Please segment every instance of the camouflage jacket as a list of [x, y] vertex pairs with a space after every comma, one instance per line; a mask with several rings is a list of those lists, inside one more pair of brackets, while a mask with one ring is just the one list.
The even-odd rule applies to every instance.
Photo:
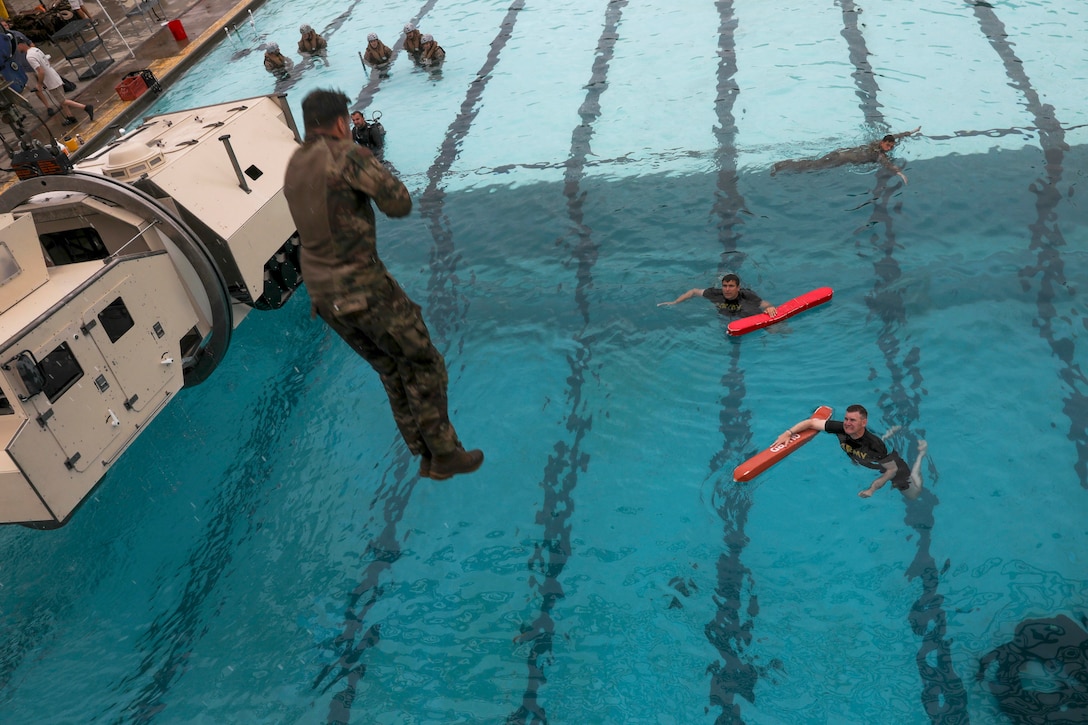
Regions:
[[386, 216], [401, 217], [410, 214], [412, 203], [406, 187], [381, 164], [370, 151], [347, 140], [312, 134], [301, 147], [295, 151], [287, 167], [284, 190], [289, 209], [301, 239], [301, 260], [302, 275], [314, 303], [319, 307], [341, 312], [359, 311], [367, 308], [368, 290], [382, 284], [388, 275], [376, 249], [375, 218], [371, 199]]

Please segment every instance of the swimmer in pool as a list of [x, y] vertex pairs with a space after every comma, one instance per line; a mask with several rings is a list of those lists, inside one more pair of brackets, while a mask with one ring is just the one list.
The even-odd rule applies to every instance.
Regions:
[[882, 475], [873, 481], [869, 488], [859, 492], [858, 497], [869, 498], [890, 480], [894, 488], [901, 491], [906, 498], [914, 499], [920, 494], [922, 486], [920, 467], [927, 450], [926, 441], [918, 441], [918, 453], [913, 467], [908, 469], [906, 463], [894, 450], [889, 452], [884, 441], [899, 429], [893, 427], [882, 438], [867, 430], [867, 411], [863, 406], [854, 404], [848, 407], [844, 419], [840, 421], [812, 418], [804, 420], [790, 427], [777, 438], [773, 445], [785, 444], [794, 434], [806, 430], [818, 430], [837, 435], [842, 449], [855, 464], [881, 471]]
[[741, 317], [745, 317], [765, 312], [773, 318], [778, 314], [776, 306], [762, 299], [753, 290], [741, 288], [740, 278], [735, 274], [726, 274], [722, 279], [720, 288], [693, 288], [672, 301], [658, 303], [658, 306], [671, 306], [697, 296], [703, 297], [714, 303], [720, 314]]
[[835, 150], [818, 159], [796, 159], [781, 161], [774, 164], [771, 173], [772, 177], [780, 171], [799, 172], [836, 167], [844, 165], [878, 163], [899, 176], [907, 184], [907, 178], [900, 168], [893, 163], [888, 155], [895, 147], [899, 139], [919, 133], [921, 126], [911, 131], [886, 135], [882, 139], [861, 146]]

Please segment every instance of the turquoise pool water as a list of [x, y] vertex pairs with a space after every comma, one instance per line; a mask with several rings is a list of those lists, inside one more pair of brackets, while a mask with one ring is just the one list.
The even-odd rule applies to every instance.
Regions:
[[[1085, 379], [1088, 214], [1079, 193], [1087, 176], [1088, 12], [1041, 3], [775, 3], [502, 3], [468, 0], [449, 3], [268, 4], [161, 99], [159, 112], [274, 91], [260, 61], [263, 40], [291, 48], [303, 21], [329, 36], [329, 66], [304, 67], [283, 89], [296, 109], [310, 88], [338, 86], [384, 116], [390, 160], [413, 192], [417, 210], [405, 220], [379, 222], [383, 258], [423, 310], [450, 367], [452, 416], [464, 441], [488, 454], [481, 472], [442, 483], [418, 480], [371, 371], [309, 314], [304, 292], [279, 311], [249, 315], [219, 371], [165, 410], [67, 526], [55, 532], [2, 530], [0, 708], [4, 722], [315, 723], [1032, 723], [1056, 698], [1059, 722], [1078, 722], [1085, 703], [1075, 647], [1064, 662], [1022, 651], [1024, 691], [995, 695], [1002, 674], [986, 656], [1014, 640], [1020, 623], [1066, 616], [1082, 628], [1088, 607], [1088, 383]], [[867, 502], [854, 495], [870, 481], [825, 435], [746, 486], [731, 483], [732, 467], [822, 403], [841, 413], [854, 401], [867, 405], [874, 430], [902, 427], [891, 441], [910, 458], [918, 438], [929, 442], [923, 497], [908, 505], [888, 486]], [[833, 302], [770, 330], [734, 340], [705, 301], [656, 306], [729, 270], [774, 302], [824, 284], [836, 289]], [[910, 184], [863, 167], [770, 177], [773, 161], [821, 153], [920, 125], [924, 134], [896, 150]], [[449, 55], [440, 77], [416, 70], [402, 57], [381, 80], [364, 75], [356, 54], [371, 30], [391, 46], [410, 19], [437, 38]]]

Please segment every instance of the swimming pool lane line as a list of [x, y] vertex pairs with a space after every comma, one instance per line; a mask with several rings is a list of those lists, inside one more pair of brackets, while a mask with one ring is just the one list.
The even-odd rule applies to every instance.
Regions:
[[1088, 489], [1088, 382], [1083, 369], [1076, 361], [1085, 359], [1085, 354], [1076, 355], [1076, 341], [1071, 337], [1061, 337], [1055, 330], [1054, 322], [1060, 319], [1053, 301], [1063, 289], [1068, 292], [1061, 249], [1066, 243], [1059, 224], [1058, 208], [1063, 198], [1058, 186], [1063, 176], [1064, 153], [1069, 147], [1065, 139], [1065, 130], [1052, 106], [1044, 104], [1033, 86], [1022, 62], [1016, 55], [1004, 25], [994, 8], [969, 2], [982, 31], [1003, 63], [1011, 86], [1023, 95], [1026, 107], [1034, 119], [1045, 160], [1045, 172], [1029, 189], [1036, 198], [1036, 221], [1028, 227], [1032, 238], [1028, 249], [1036, 252], [1036, 264], [1022, 268], [1018, 275], [1025, 286], [1037, 277], [1039, 286], [1036, 302], [1039, 333], [1063, 366], [1057, 375], [1069, 389], [1062, 412], [1070, 419], [1069, 438], [1075, 446], [1077, 457], [1074, 467], [1082, 489]]
[[436, 332], [435, 336], [448, 342], [466, 316], [469, 305], [467, 297], [458, 291], [456, 273], [460, 258], [453, 240], [454, 235], [444, 210], [445, 192], [443, 185], [461, 150], [461, 146], [480, 110], [482, 98], [503, 50], [512, 35], [519, 14], [525, 4], [525, 0], [513, 0], [490, 47], [484, 63], [471, 81], [458, 113], [448, 127], [437, 156], [426, 172], [428, 183], [419, 196], [420, 215], [429, 227], [434, 244], [430, 256], [429, 303], [428, 327]]
[[326, 722], [332, 724], [349, 723], [352, 707], [356, 698], [358, 682], [366, 675], [367, 665], [362, 660], [367, 651], [381, 643], [381, 623], [365, 624], [366, 614], [385, 594], [380, 578], [390, 571], [402, 553], [397, 531], [419, 478], [409, 474], [410, 457], [405, 454], [403, 445], [395, 443], [398, 453], [391, 471], [387, 471], [382, 485], [374, 495], [374, 505], [381, 503], [383, 528], [368, 542], [362, 558], [368, 561], [361, 578], [350, 594], [345, 610], [343, 630], [327, 647], [339, 655], [337, 661], [322, 668], [310, 686], [324, 695], [335, 685], [342, 682], [344, 686], [329, 700]]
[[555, 628], [552, 612], [557, 602], [566, 596], [559, 577], [571, 555], [571, 518], [575, 509], [574, 491], [578, 484], [580, 473], [588, 469], [590, 456], [581, 449], [592, 425], [592, 415], [586, 412], [583, 388], [593, 357], [593, 337], [586, 334], [590, 319], [587, 293], [592, 284], [592, 271], [598, 257], [598, 248], [592, 237], [592, 230], [584, 224], [583, 205], [586, 193], [582, 189], [595, 123], [601, 115], [600, 99], [608, 87], [608, 73], [619, 34], [619, 27], [627, 0], [609, 0], [606, 5], [603, 28], [599, 36], [585, 96], [578, 112], [581, 123], [572, 130], [570, 155], [565, 165], [563, 191], [576, 244], [570, 250], [576, 269], [577, 285], [573, 296], [585, 326], [571, 336], [577, 348], [566, 357], [571, 370], [566, 397], [570, 404], [565, 428], [574, 435], [571, 441], [557, 440], [545, 466], [542, 479], [543, 501], [536, 519], [543, 529], [528, 562], [529, 569], [540, 574], [540, 581], [531, 580], [530, 589], [540, 600], [538, 615], [523, 630], [516, 641], [529, 644], [526, 660], [526, 682], [520, 705], [505, 719], [508, 725], [548, 723], [546, 711], [539, 699], [541, 688], [545, 684], [544, 661], [553, 655]]
[[[276, 458], [264, 452], [282, 447], [281, 440], [291, 429], [280, 423], [298, 404], [311, 382], [311, 375], [320, 356], [312, 355], [312, 345], [291, 345], [295, 358], [282, 361], [279, 380], [267, 386], [247, 417], [256, 420], [248, 440], [237, 448], [248, 455], [223, 473], [223, 479], [233, 485], [216, 487], [217, 498], [207, 504], [213, 513], [206, 518], [203, 533], [192, 538], [198, 544], [177, 573], [185, 574], [176, 606], [160, 611], [134, 646], [137, 653], [142, 652], [138, 668], [121, 678], [113, 689], [118, 698], [94, 720], [113, 719], [117, 709], [125, 713], [125, 719], [140, 722], [151, 720], [169, 706], [167, 695], [191, 666], [191, 654], [208, 631], [208, 623], [219, 605], [220, 581], [240, 546], [255, 534], [261, 522], [250, 515], [258, 507], [268, 484], [269, 462]], [[129, 687], [142, 681], [143, 685], [131, 693]]]
[[715, 613], [713, 619], [704, 626], [704, 634], [722, 661], [708, 665], [707, 673], [711, 675], [708, 695], [710, 704], [723, 710], [715, 722], [719, 725], [739, 725], [744, 722], [736, 696], [755, 704], [755, 685], [764, 672], [744, 653], [751, 643], [759, 611], [759, 603], [752, 571], [742, 562], [742, 554], [750, 541], [745, 528], [752, 505], [752, 486], [732, 482], [730, 463], [741, 459], [743, 450], [751, 444], [751, 414], [742, 407], [746, 393], [744, 370], [739, 364], [742, 344], [730, 344], [730, 366], [721, 383], [725, 393], [721, 401], [720, 429], [723, 434], [723, 446], [711, 464], [712, 474], [718, 477], [714, 493], [714, 507], [723, 523], [722, 536], [723, 547], [716, 564], [717, 581], [713, 598]]
[[[932, 723], [968, 723], [966, 691], [952, 663], [943, 598], [939, 591], [940, 575], [930, 550], [935, 508], [939, 502], [931, 487], [935, 482], [935, 471], [930, 460], [930, 484], [916, 500], [906, 502], [905, 523], [918, 534], [916, 554], [906, 571], [907, 580], [921, 579], [922, 590], [908, 614], [910, 629], [922, 640], [914, 660], [923, 686], [919, 698]], [[884, 257], [874, 261], [875, 285], [865, 299], [871, 313], [881, 320], [882, 326], [877, 342], [891, 378], [891, 386], [877, 400], [887, 422], [902, 426], [904, 440], [918, 439], [919, 434], [911, 434], [912, 424], [920, 419], [920, 402], [922, 395], [921, 351], [916, 347], [909, 349], [901, 363], [896, 357], [905, 346], [896, 333], [906, 324], [906, 314], [902, 295], [892, 287], [902, 274], [895, 253], [898, 243], [891, 211], [893, 195], [903, 186], [887, 184], [896, 176], [882, 167], [878, 170], [869, 223], [862, 229], [871, 230], [870, 238], [873, 248]], [[843, 26], [842, 35], [847, 43], [860, 105], [866, 123], [877, 129], [888, 129], [879, 100], [880, 88], [868, 59], [871, 55], [858, 23], [858, 11], [852, 0], [836, 0], [842, 9]], [[928, 656], [935, 653], [936, 666], [929, 664]], [[875, 230], [878, 226], [884, 230], [882, 240]], [[911, 381], [909, 392], [904, 383]]]
[[[720, 658], [706, 667], [709, 677], [707, 697], [710, 705], [722, 709], [716, 721], [720, 725], [739, 725], [744, 722], [736, 696], [755, 704], [755, 686], [762, 673], [746, 653], [759, 612], [753, 573], [743, 562], [742, 555], [749, 542], [745, 528], [752, 505], [752, 488], [734, 483], [731, 475], [732, 465], [743, 457], [752, 440], [750, 411], [743, 407], [747, 391], [744, 370], [740, 363], [743, 345], [735, 340], [728, 340], [729, 367], [720, 380], [722, 391], [719, 414], [722, 445], [710, 462], [710, 476], [715, 477], [713, 505], [722, 522], [722, 549], [716, 561], [716, 582], [713, 596], [714, 616], [703, 627], [704, 636]], [[714, 131], [716, 146], [714, 153], [717, 170], [714, 203], [710, 213], [715, 220], [720, 253], [719, 272], [736, 271], [747, 255], [739, 249], [746, 203], [738, 187], [735, 104], [739, 90], [736, 79], [738, 72], [735, 34], [739, 24], [732, 0], [719, 0], [715, 3], [719, 14], [715, 109], [717, 123]]]

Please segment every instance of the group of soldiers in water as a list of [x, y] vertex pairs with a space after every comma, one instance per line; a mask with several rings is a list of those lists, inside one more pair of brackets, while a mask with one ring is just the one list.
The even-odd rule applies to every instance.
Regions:
[[[445, 51], [430, 34], [423, 34], [411, 22], [404, 26], [404, 49], [418, 66], [432, 70], [437, 69], [445, 58]], [[357, 144], [367, 148], [380, 159], [383, 155], [385, 131], [377, 116], [369, 122], [360, 111], [354, 111], [352, 115], [351, 139]], [[368, 34], [366, 51], [359, 56], [364, 65], [380, 71], [385, 71], [393, 61], [394, 51], [383, 43], [377, 34], [372, 32]], [[264, 67], [279, 80], [289, 77], [295, 63], [282, 53], [277, 43], [268, 43], [264, 58]], [[327, 41], [308, 24], [302, 24], [300, 28], [299, 53], [305, 56], [324, 58], [327, 50]]]
[[[411, 23], [404, 25], [404, 49], [412, 58], [415, 63], [424, 68], [437, 68], [445, 60], [445, 51], [434, 39], [432, 35], [422, 33]], [[368, 45], [363, 57], [364, 63], [382, 71], [387, 68], [393, 59], [393, 51], [381, 41], [376, 33], [369, 33], [368, 38]]]
[[[416, 64], [424, 68], [433, 70], [438, 68], [445, 59], [445, 51], [434, 39], [432, 35], [421, 33], [411, 22], [404, 26], [404, 48]], [[394, 51], [382, 42], [377, 34], [372, 32], [368, 34], [366, 51], [360, 55], [364, 64], [380, 71], [387, 70], [393, 59]], [[278, 43], [267, 43], [263, 66], [279, 80], [288, 77], [295, 63], [282, 53]], [[298, 52], [305, 56], [324, 58], [327, 48], [327, 41], [308, 24], [302, 24], [300, 28], [300, 39], [298, 43]]]

